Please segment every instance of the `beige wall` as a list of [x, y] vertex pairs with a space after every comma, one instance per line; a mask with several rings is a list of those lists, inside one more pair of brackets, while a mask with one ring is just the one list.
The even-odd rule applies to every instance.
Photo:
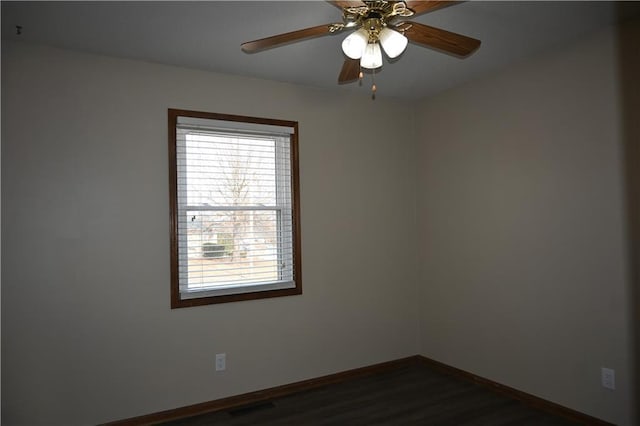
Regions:
[[[92, 424], [164, 410], [274, 386], [416, 354], [418, 349], [415, 277], [414, 236], [414, 187], [412, 111], [403, 104], [381, 99], [372, 102], [366, 91], [349, 95], [145, 63], [82, 54], [31, 45], [8, 43], [2, 45], [2, 356], [2, 424]], [[167, 107], [266, 117], [299, 121], [304, 295], [299, 296], [175, 310], [169, 309], [169, 247]], [[227, 353], [227, 372], [214, 373], [214, 354]]]
[[[417, 135], [419, 143], [418, 216], [420, 245], [421, 351], [424, 355], [498, 382], [620, 425], [631, 425], [632, 370], [630, 288], [627, 266], [621, 107], [616, 32], [606, 31], [558, 52], [540, 57], [425, 101], [417, 115]], [[617, 390], [611, 391], [600, 386], [600, 367], [616, 369]]]

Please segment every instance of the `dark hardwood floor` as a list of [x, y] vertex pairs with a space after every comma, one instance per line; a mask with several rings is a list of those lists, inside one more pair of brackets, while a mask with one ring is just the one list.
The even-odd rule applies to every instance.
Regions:
[[222, 425], [226, 426], [271, 425], [298, 425], [302, 426], [329, 425], [344, 425], [348, 426], [369, 425], [527, 425], [535, 426], [550, 425], [574, 425], [578, 423], [540, 411], [521, 402], [470, 381], [446, 374], [421, 363], [413, 363], [391, 370], [349, 380], [243, 407], [162, 423], [166, 425]]

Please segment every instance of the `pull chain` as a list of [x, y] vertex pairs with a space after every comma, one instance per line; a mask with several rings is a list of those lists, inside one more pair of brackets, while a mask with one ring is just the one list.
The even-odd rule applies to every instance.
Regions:
[[376, 100], [375, 99], [377, 88], [375, 82], [375, 70], [376, 69], [372, 70], [372, 100]]

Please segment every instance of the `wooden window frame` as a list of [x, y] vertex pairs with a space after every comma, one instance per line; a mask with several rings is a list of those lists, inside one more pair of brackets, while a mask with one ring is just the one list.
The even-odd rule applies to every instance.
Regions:
[[[168, 109], [168, 124], [170, 209], [171, 289], [171, 309], [215, 304], [287, 296], [302, 294], [301, 253], [299, 168], [298, 139], [298, 122], [291, 121], [205, 112], [177, 109]], [[266, 290], [242, 293], [189, 298], [181, 298], [179, 282], [179, 255], [178, 248], [179, 244], [178, 223], [177, 141], [176, 132], [178, 123], [178, 117], [188, 117], [231, 122], [260, 124], [289, 127], [294, 129], [290, 137], [290, 157], [291, 189], [293, 265], [293, 278], [295, 286], [291, 288]]]

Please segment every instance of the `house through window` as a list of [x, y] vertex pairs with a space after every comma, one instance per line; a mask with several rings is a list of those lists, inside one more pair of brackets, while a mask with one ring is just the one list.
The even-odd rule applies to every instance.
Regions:
[[177, 110], [169, 109], [169, 139], [171, 180], [172, 260], [172, 308], [297, 294], [301, 294], [299, 217], [297, 171], [297, 122]]

